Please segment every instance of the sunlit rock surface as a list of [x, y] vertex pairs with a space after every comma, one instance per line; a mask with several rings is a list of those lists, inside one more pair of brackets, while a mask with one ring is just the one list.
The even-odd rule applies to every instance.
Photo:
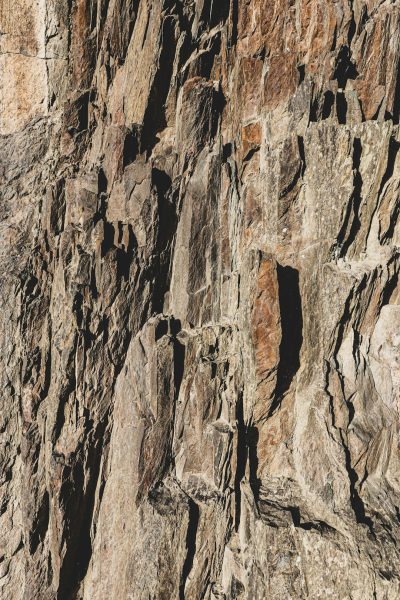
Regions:
[[387, 0], [0, 0], [0, 380], [0, 597], [5, 600], [398, 600], [400, 596], [400, 308], [399, 304], [400, 72], [400, 5]]

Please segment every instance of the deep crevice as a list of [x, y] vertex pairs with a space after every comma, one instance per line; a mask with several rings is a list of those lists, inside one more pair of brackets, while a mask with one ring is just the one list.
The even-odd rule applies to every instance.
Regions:
[[399, 276], [397, 270], [392, 277], [388, 280], [383, 290], [381, 297], [380, 306], [380, 310], [385, 305], [389, 304], [390, 300], [398, 285]]
[[60, 503], [64, 506], [67, 540], [65, 540], [66, 552], [61, 567], [57, 600], [70, 600], [75, 597], [80, 583], [86, 574], [92, 554], [92, 546], [90, 534], [95, 500], [97, 482], [99, 477], [103, 443], [108, 419], [108, 415], [99, 423], [97, 429], [91, 432], [94, 438], [88, 448], [88, 453], [85, 459], [85, 469], [82, 457], [77, 456], [74, 465], [70, 467], [64, 466], [64, 473], [63, 482], [60, 492]]
[[292, 517], [293, 524], [296, 528], [300, 528], [307, 531], [315, 530], [321, 533], [325, 533], [331, 531], [335, 530], [325, 522], [320, 520], [312, 521], [301, 521], [301, 515], [299, 507], [288, 507]]
[[237, 461], [234, 486], [235, 492], [235, 530], [238, 531], [240, 523], [241, 505], [241, 483], [246, 476], [246, 468], [248, 467], [249, 482], [256, 504], [259, 500], [261, 482], [257, 475], [259, 462], [258, 457], [258, 450], [259, 432], [257, 427], [252, 423], [246, 424], [244, 420], [243, 399], [243, 393], [241, 392], [238, 398], [236, 409], [237, 447]]
[[348, 46], [342, 46], [339, 51], [338, 55], [335, 62], [335, 69], [333, 75], [333, 79], [337, 80], [339, 89], [344, 90], [349, 79], [354, 80], [358, 75], [358, 73], [355, 65], [351, 59], [350, 51]]
[[397, 125], [399, 124], [400, 114], [400, 57], [397, 64], [397, 73], [395, 91], [393, 101], [393, 123]]
[[258, 450], [259, 432], [257, 427], [250, 423], [246, 429], [246, 438], [248, 450], [249, 472], [249, 482], [256, 502], [259, 501], [261, 482], [257, 475], [259, 462], [258, 457]]
[[142, 129], [140, 125], [135, 124], [127, 133], [124, 140], [123, 157], [123, 166], [124, 168], [128, 165], [134, 162], [136, 158], [140, 152], [140, 145]]
[[282, 335], [279, 353], [280, 356], [277, 375], [277, 382], [273, 401], [269, 412], [269, 416], [273, 414], [280, 404], [283, 396], [289, 388], [297, 372], [300, 365], [300, 355], [303, 339], [302, 333], [303, 325], [301, 298], [299, 284], [299, 274], [297, 270], [289, 266], [284, 267], [278, 264], [277, 270], [279, 293], [279, 299]]
[[[200, 22], [205, 26], [208, 26], [208, 29], [211, 29], [216, 26], [220, 23], [224, 23], [227, 19], [229, 14], [230, 6], [230, 0], [205, 0], [200, 18]], [[206, 28], [204, 26], [203, 31]]]
[[365, 26], [369, 18], [368, 10], [366, 5], [365, 5], [362, 7], [360, 20], [359, 27], [359, 32], [361, 33], [362, 30]]
[[176, 201], [175, 192], [172, 188], [172, 182], [167, 173], [156, 168], [152, 168], [152, 181], [153, 189], [157, 197], [158, 209], [157, 232], [157, 250], [151, 268], [154, 279], [154, 284], [152, 298], [152, 309], [154, 313], [162, 313], [163, 311], [165, 294], [169, 287], [172, 245], [176, 231], [178, 220], [176, 209]]
[[303, 177], [306, 169], [306, 162], [304, 144], [304, 138], [301, 136], [297, 136], [298, 148], [300, 157], [302, 164], [300, 175]]
[[334, 28], [332, 44], [330, 48], [330, 51], [333, 52], [335, 51], [337, 45], [337, 41], [338, 27], [336, 22]]
[[319, 106], [319, 101], [318, 96], [317, 98], [313, 98], [310, 105], [309, 117], [309, 121], [312, 122], [318, 122], [319, 118], [320, 107]]
[[175, 31], [175, 18], [171, 15], [167, 15], [164, 19], [162, 26], [162, 43], [157, 70], [150, 93], [148, 103], [145, 114], [142, 136], [143, 147], [145, 148], [149, 156], [158, 139], [157, 134], [165, 128], [167, 124], [166, 120], [165, 107], [170, 87], [173, 70], [176, 46]]
[[215, 138], [217, 134], [220, 125], [219, 118], [222, 114], [227, 102], [221, 88], [219, 87], [218, 91], [213, 93], [212, 106], [212, 111], [211, 136], [213, 138]]
[[89, 105], [90, 95], [88, 91], [80, 97], [77, 105], [78, 119], [79, 127], [79, 131], [83, 131], [88, 128], [89, 118]]
[[179, 600], [185, 600], [185, 586], [192, 567], [196, 551], [196, 540], [199, 518], [199, 506], [189, 497], [189, 519], [186, 540], [186, 547], [187, 551], [185, 561], [182, 570], [179, 592]]
[[240, 0], [232, 0], [232, 46], [236, 45], [238, 36], [238, 1]]
[[126, 281], [129, 279], [130, 270], [133, 260], [134, 255], [137, 248], [137, 241], [133, 231], [132, 225], [130, 223], [128, 226], [128, 244], [126, 248], [124, 247], [118, 248], [116, 253], [117, 267], [117, 277]]
[[215, 59], [220, 55], [221, 47], [221, 35], [217, 34], [212, 41], [209, 49], [201, 54], [198, 59], [198, 63], [199, 69], [198, 68], [199, 75], [206, 79], [210, 79]]
[[105, 220], [104, 225], [104, 230], [103, 239], [101, 243], [101, 257], [103, 258], [114, 245], [115, 230], [113, 224]]
[[48, 528], [49, 520], [49, 512], [50, 508], [49, 503], [49, 495], [46, 489], [44, 494], [38, 511], [32, 526], [32, 530], [29, 536], [29, 550], [31, 555], [34, 554], [38, 546], [44, 539]]
[[340, 433], [342, 444], [345, 454], [346, 469], [348, 474], [350, 486], [350, 501], [357, 523], [363, 524], [367, 525], [371, 533], [375, 536], [374, 532], [372, 519], [366, 515], [364, 504], [358, 493], [356, 486], [358, 480], [358, 476], [351, 464], [351, 456], [350, 451], [345, 441], [342, 430]]
[[231, 157], [233, 149], [232, 148], [232, 143], [227, 143], [225, 144], [224, 144], [222, 152], [222, 161], [223, 163], [227, 163], [228, 159]]
[[175, 402], [178, 399], [183, 378], [184, 373], [185, 361], [185, 346], [176, 339], [175, 338], [173, 347], [174, 349], [174, 378], [175, 398]]
[[359, 214], [362, 198], [362, 189], [363, 183], [360, 171], [360, 164], [362, 151], [362, 147], [360, 138], [354, 138], [353, 145], [353, 192], [348, 204], [343, 224], [337, 238], [337, 246], [339, 249], [339, 255], [344, 256], [354, 241], [361, 226], [360, 216]]
[[155, 340], [156, 342], [163, 337], [168, 334], [168, 321], [165, 319], [161, 319], [157, 324], [155, 328]]
[[248, 453], [246, 437], [246, 429], [244, 421], [243, 404], [243, 395], [241, 391], [237, 401], [236, 408], [237, 440], [237, 461], [235, 477], [235, 529], [238, 530], [240, 522], [241, 506], [241, 493], [240, 484], [245, 475]]
[[328, 119], [331, 115], [333, 106], [334, 106], [335, 98], [333, 92], [328, 90], [324, 94], [324, 99], [322, 109], [322, 120], [324, 120]]
[[393, 137], [391, 137], [389, 143], [387, 164], [386, 168], [385, 173], [382, 179], [378, 194], [378, 201], [377, 205], [379, 205], [382, 194], [385, 186], [388, 181], [392, 176], [394, 171], [394, 167], [397, 155], [400, 147], [400, 143]]
[[98, 193], [101, 194], [106, 194], [107, 192], [108, 183], [107, 178], [102, 168], [100, 168], [98, 174]]
[[344, 93], [340, 92], [339, 91], [336, 95], [336, 112], [339, 124], [346, 124], [347, 116], [347, 101]]
[[299, 77], [298, 85], [301, 85], [305, 78], [305, 65], [303, 64], [297, 66]]
[[330, 381], [331, 366], [329, 362], [325, 360], [324, 379], [324, 390], [328, 397], [329, 401], [329, 415], [330, 413], [332, 427], [336, 429], [336, 418], [334, 406], [334, 396], [330, 393], [329, 389]]
[[348, 46], [350, 47], [355, 34], [357, 29], [356, 24], [354, 13], [354, 9], [353, 4], [354, 0], [351, 0], [351, 6], [350, 4], [351, 10], [351, 20], [349, 25], [348, 36]]
[[398, 218], [400, 213], [400, 204], [398, 199], [397, 199], [393, 210], [390, 216], [389, 222], [389, 226], [385, 232], [380, 238], [382, 243], [386, 243], [387, 241], [392, 239], [394, 234], [395, 228], [398, 222]]
[[[377, 120], [378, 120], [379, 115], [383, 105], [385, 98], [382, 98], [375, 112], [372, 116], [371, 119], [372, 121]], [[386, 110], [385, 112], [384, 116], [384, 120], [389, 120], [392, 118], [390, 112], [389, 114]], [[361, 105], [361, 100], [360, 103]]]

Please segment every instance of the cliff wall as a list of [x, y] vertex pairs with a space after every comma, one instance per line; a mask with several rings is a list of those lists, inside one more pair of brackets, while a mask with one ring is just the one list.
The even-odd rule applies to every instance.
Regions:
[[5, 600], [395, 600], [400, 598], [400, 366], [399, 245], [400, 129], [400, 6], [387, 0], [0, 0], [0, 379], [0, 597]]

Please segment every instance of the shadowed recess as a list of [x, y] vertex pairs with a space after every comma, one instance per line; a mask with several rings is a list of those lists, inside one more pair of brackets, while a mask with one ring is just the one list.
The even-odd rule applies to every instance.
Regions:
[[303, 338], [302, 334], [303, 324], [301, 299], [299, 287], [299, 274], [297, 270], [291, 267], [278, 265], [277, 271], [279, 290], [279, 300], [281, 320], [282, 335], [279, 353], [280, 357], [277, 376], [277, 382], [274, 399], [269, 413], [272, 414], [280, 404], [282, 398], [289, 388], [293, 379], [297, 372], [300, 365], [300, 352], [302, 345]]
[[191, 499], [189, 499], [189, 520], [186, 539], [186, 544], [187, 552], [182, 571], [181, 582], [179, 590], [179, 600], [185, 600], [185, 585], [190, 572], [192, 568], [196, 549], [196, 540], [199, 518], [199, 506]]

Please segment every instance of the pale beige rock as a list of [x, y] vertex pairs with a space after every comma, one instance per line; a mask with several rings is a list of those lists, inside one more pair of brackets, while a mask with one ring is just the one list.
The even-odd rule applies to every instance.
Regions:
[[47, 76], [46, 61], [42, 58], [27, 56], [17, 53], [6, 53], [0, 55], [0, 69], [1, 79], [0, 104], [2, 108], [0, 120], [0, 134], [7, 135], [19, 131], [32, 120], [45, 116], [47, 112]]

